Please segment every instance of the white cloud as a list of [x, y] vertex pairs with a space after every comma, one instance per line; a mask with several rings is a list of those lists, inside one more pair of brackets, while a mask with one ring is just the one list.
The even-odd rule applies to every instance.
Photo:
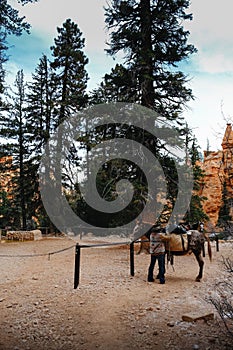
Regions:
[[186, 71], [193, 77], [190, 86], [196, 99], [189, 104], [191, 110], [187, 111], [184, 115], [198, 139], [200, 145], [202, 149], [206, 149], [207, 142], [207, 138], [209, 139], [211, 150], [221, 149], [221, 143], [227, 120], [232, 122], [233, 108], [233, 34], [233, 25], [232, 20], [233, 4], [232, 0], [212, 1], [214, 0], [192, 0], [189, 12], [193, 13], [193, 20], [184, 26], [190, 31], [189, 41], [197, 47], [198, 53], [193, 56], [185, 67]]
[[196, 38], [200, 46], [210, 45], [213, 43], [221, 43], [221, 41], [228, 41], [233, 42], [232, 31], [233, 27], [232, 20], [233, 3], [232, 0], [223, 0], [219, 1], [209, 0], [193, 0], [190, 7], [188, 12], [193, 13], [193, 20], [187, 26], [190, 30], [192, 40]]
[[79, 27], [83, 34], [83, 36], [86, 40], [86, 46], [87, 50], [103, 49], [106, 38], [106, 34], [104, 20], [104, 10], [103, 8], [106, 4], [106, 0], [67, 0], [63, 1], [45, 0], [39, 0], [39, 2], [34, 4], [28, 4], [24, 6], [17, 5], [17, 0], [10, 0], [10, 3], [16, 8], [20, 10], [20, 14], [26, 16], [26, 20], [32, 25], [32, 30], [41, 33], [41, 35], [53, 38], [57, 35], [56, 27], [61, 27], [67, 18], [71, 18], [74, 22], [78, 23]]
[[214, 0], [193, 0], [188, 12], [193, 13], [193, 21], [185, 23], [185, 27], [190, 31], [189, 41], [197, 47], [198, 52], [193, 61], [195, 64], [198, 71], [208, 72], [210, 73], [233, 72], [233, 34], [232, 36], [233, 28], [232, 16], [233, 8], [233, 4], [232, 0], [212, 1]]
[[233, 112], [233, 101], [232, 96], [233, 92], [232, 79], [233, 76], [216, 75], [206, 74], [199, 74], [192, 80], [192, 88], [196, 99], [192, 102], [189, 105], [191, 109], [185, 112], [184, 116], [188, 122], [191, 128], [192, 127], [202, 149], [206, 149], [207, 139], [209, 139], [211, 148], [213, 150], [221, 149], [221, 143], [223, 134], [225, 130], [226, 122], [232, 120]]
[[208, 50], [199, 50], [199, 54], [195, 57], [193, 61], [195, 65], [197, 70], [202, 72], [214, 74], [217, 73], [229, 73], [233, 72], [233, 58], [232, 60], [233, 54], [232, 49], [229, 49], [227, 54], [224, 50], [217, 49], [214, 51], [210, 49]]

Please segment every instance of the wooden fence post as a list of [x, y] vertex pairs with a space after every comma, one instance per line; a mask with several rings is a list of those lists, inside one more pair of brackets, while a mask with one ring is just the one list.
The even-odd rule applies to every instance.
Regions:
[[81, 249], [79, 245], [79, 243], [76, 244], [75, 257], [75, 263], [74, 280], [74, 289], [78, 289], [77, 288], [79, 284], [80, 270], [80, 255]]
[[130, 272], [131, 276], [134, 276], [134, 242], [131, 242], [130, 245]]
[[219, 252], [219, 239], [218, 235], [215, 236], [216, 244], [216, 251]]

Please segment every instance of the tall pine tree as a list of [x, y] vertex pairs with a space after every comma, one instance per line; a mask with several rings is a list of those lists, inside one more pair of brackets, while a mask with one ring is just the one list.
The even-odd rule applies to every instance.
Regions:
[[139, 89], [137, 81], [134, 77], [134, 73], [129, 69], [128, 69], [121, 64], [116, 64], [116, 66], [111, 70], [110, 74], [105, 74], [103, 80], [100, 84], [98, 88], [91, 93], [90, 102], [95, 104], [113, 102], [138, 102], [138, 91]]
[[[177, 128], [181, 127], [182, 122], [180, 118], [184, 108], [188, 101], [193, 98], [192, 91], [187, 86], [187, 77], [178, 68], [180, 63], [197, 50], [193, 46], [187, 43], [189, 32], [184, 30], [183, 26], [184, 20], [192, 20], [192, 15], [186, 13], [190, 0], [131, 0], [127, 1], [119, 0], [112, 0], [106, 10], [106, 23], [110, 33], [110, 37], [108, 53], [113, 56], [119, 53], [123, 54], [124, 60], [124, 65], [116, 65], [109, 75], [105, 75], [104, 79], [99, 88], [94, 91], [92, 96], [97, 103], [113, 101], [135, 102], [154, 110], [169, 120], [178, 121]], [[167, 200], [174, 205], [178, 191], [178, 178], [174, 166], [174, 161], [159, 142], [150, 134], [144, 131], [134, 134], [136, 130], [131, 130], [132, 134], [128, 136], [142, 143], [151, 150], [160, 161], [163, 167], [167, 183]], [[140, 187], [145, 189], [145, 183]], [[141, 180], [139, 175], [137, 181]]]
[[[54, 39], [54, 46], [51, 47], [53, 59], [51, 63], [52, 73], [52, 80], [56, 87], [54, 97], [53, 119], [55, 127], [59, 126], [63, 122], [86, 106], [88, 99], [86, 91], [88, 77], [86, 67], [88, 60], [83, 51], [84, 45], [84, 39], [82, 38], [82, 34], [77, 24], [68, 19], [67, 19], [61, 28], [57, 28], [58, 33], [58, 37]], [[68, 179], [69, 175], [67, 170], [61, 167], [59, 158], [62, 148], [63, 136], [60, 129], [58, 129], [58, 135], [56, 147], [56, 153], [57, 157], [54, 172], [55, 178], [62, 171], [62, 177]], [[73, 157], [76, 153], [74, 145], [74, 152], [68, 156], [67, 162], [77, 161]]]
[[226, 230], [232, 227], [232, 219], [230, 213], [232, 199], [230, 197], [229, 199], [229, 194], [227, 188], [227, 182], [226, 179], [223, 183], [222, 188], [222, 195], [221, 206], [219, 211], [219, 215], [217, 225], [225, 229]]
[[53, 70], [53, 80], [56, 86], [56, 102], [58, 106], [57, 110], [53, 110], [56, 115], [57, 119], [57, 126], [65, 120], [65, 119], [85, 106], [87, 102], [87, 96], [86, 91], [88, 78], [85, 66], [87, 65], [88, 61], [83, 51], [84, 45], [84, 39], [82, 38], [82, 34], [77, 24], [68, 19], [67, 19], [61, 28], [57, 28], [58, 33], [58, 37], [54, 39], [55, 45], [51, 47], [53, 59], [51, 66]]
[[7, 151], [8, 155], [12, 155], [13, 159], [11, 170], [12, 174], [12, 180], [11, 189], [15, 195], [12, 198], [12, 206], [15, 210], [15, 225], [26, 228], [26, 222], [27, 218], [26, 211], [26, 202], [29, 198], [27, 193], [27, 170], [26, 172], [28, 157], [28, 152], [25, 135], [26, 135], [25, 106], [25, 87], [23, 70], [17, 72], [14, 89], [10, 97], [9, 104], [9, 110], [7, 114], [2, 116], [0, 120], [1, 124], [1, 136], [7, 139], [8, 143], [4, 146]]
[[[57, 28], [58, 35], [54, 40], [54, 46], [51, 47], [52, 55], [52, 59], [50, 63], [45, 56], [43, 56], [33, 77], [33, 81], [29, 88], [28, 100], [30, 104], [28, 111], [28, 122], [32, 130], [36, 131], [37, 142], [33, 141], [39, 155], [40, 154], [41, 146], [44, 145], [53, 134], [58, 126], [68, 118], [72, 116], [87, 105], [87, 95], [86, 91], [88, 78], [86, 68], [88, 61], [83, 51], [84, 45], [84, 40], [77, 24], [68, 19], [64, 23], [61, 28]], [[46, 153], [48, 156], [48, 163], [51, 159], [48, 155], [53, 152], [55, 161], [45, 170], [48, 177], [53, 173], [54, 175], [51, 180], [58, 191], [63, 191], [68, 181], [70, 186], [75, 185], [70, 183], [71, 176], [70, 172], [73, 167], [69, 167], [70, 163], [74, 165], [77, 159], [77, 153], [74, 146], [68, 155], [66, 165], [68, 169], [60, 165], [63, 139], [62, 134], [58, 128], [58, 137], [56, 145], [49, 144], [46, 148]], [[48, 219], [43, 213], [43, 209], [38, 198], [39, 210], [40, 214], [49, 226], [50, 224]], [[62, 189], [60, 185], [59, 175], [62, 171]], [[54, 166], [53, 170], [50, 169]]]
[[26, 115], [26, 124], [28, 135], [27, 141], [31, 156], [30, 157], [29, 167], [30, 173], [28, 179], [34, 179], [32, 183], [31, 189], [34, 194], [32, 198], [32, 214], [37, 217], [41, 226], [52, 226], [44, 210], [40, 195], [39, 188], [38, 168], [39, 168], [41, 157], [45, 143], [48, 141], [54, 127], [52, 119], [52, 114], [54, 102], [52, 99], [55, 89], [51, 76], [52, 76], [50, 63], [46, 55], [42, 55], [36, 68], [35, 71], [32, 75], [32, 82], [27, 83], [28, 91], [26, 98], [27, 102]]
[[40, 59], [39, 63], [36, 68], [35, 72], [32, 76], [32, 82], [28, 83], [27, 106], [27, 128], [31, 136], [29, 141], [31, 145], [32, 151], [39, 156], [41, 156], [42, 148], [49, 138], [51, 133], [54, 128], [54, 123], [52, 119], [53, 107], [55, 103], [53, 96], [55, 93], [56, 88], [54, 83], [53, 83], [51, 70], [50, 63], [46, 55], [43, 55]]
[[3, 111], [3, 104], [1, 96], [3, 94], [4, 90], [4, 81], [5, 75], [4, 64], [6, 61], [7, 60], [6, 53], [7, 48], [6, 43], [6, 34], [0, 31], [0, 113], [2, 109]]
[[112, 0], [109, 7], [106, 8], [106, 21], [108, 29], [111, 30], [110, 35], [110, 48], [106, 51], [111, 55], [115, 55], [122, 50], [128, 69], [134, 72], [139, 85], [139, 100], [142, 105], [156, 110], [156, 111], [169, 119], [175, 119], [182, 110], [184, 106], [192, 97], [192, 91], [186, 87], [187, 78], [181, 71], [177, 70], [177, 65], [191, 54], [195, 52], [194, 46], [187, 43], [189, 32], [184, 30], [182, 24], [184, 20], [192, 20], [192, 15], [185, 12], [189, 5], [190, 0], [132, 0], [128, 1]]
[[189, 149], [190, 157], [192, 164], [193, 173], [194, 181], [193, 193], [191, 198], [189, 210], [187, 212], [185, 218], [186, 221], [192, 223], [196, 223], [200, 221], [208, 221], [209, 217], [206, 214], [203, 209], [203, 203], [207, 198], [200, 195], [200, 191], [204, 183], [204, 179], [205, 173], [202, 169], [200, 165], [200, 155], [198, 150], [199, 146], [197, 145], [197, 141], [194, 137], [190, 137], [191, 135], [187, 129], [188, 138], [189, 136], [190, 138], [189, 142], [192, 142], [191, 146]]

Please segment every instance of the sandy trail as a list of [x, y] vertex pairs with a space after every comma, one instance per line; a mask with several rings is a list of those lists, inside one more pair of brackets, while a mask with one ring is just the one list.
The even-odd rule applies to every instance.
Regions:
[[[212, 305], [205, 300], [215, 292], [215, 283], [225, 278], [222, 263], [222, 256], [232, 257], [233, 242], [220, 243], [220, 252], [216, 252], [214, 243], [212, 243], [213, 259], [211, 263], [205, 258], [204, 278], [200, 284], [194, 281], [198, 271], [198, 266], [193, 255], [175, 258], [175, 271], [168, 265], [165, 285], [159, 285], [157, 279], [153, 284], [146, 281], [150, 255], [135, 255], [135, 277], [130, 277], [129, 258], [129, 247], [113, 247], [81, 249], [81, 267], [80, 284], [76, 291], [73, 287], [74, 271], [75, 242], [67, 238], [48, 238], [36, 242], [14, 243], [0, 243], [1, 278], [0, 283], [0, 350], [47, 350], [51, 349], [76, 350], [108, 349], [113, 350], [140, 349], [201, 349], [222, 350], [231, 348], [221, 323]], [[194, 312], [215, 312], [215, 320], [206, 322], [200, 321], [192, 323], [182, 321], [182, 315]], [[58, 254], [51, 255], [49, 260], [48, 254], [69, 247], [73, 247]], [[15, 257], [22, 254], [33, 255], [30, 257]], [[5, 253], [14, 257], [2, 257]], [[47, 254], [44, 256], [33, 256], [36, 254]]]

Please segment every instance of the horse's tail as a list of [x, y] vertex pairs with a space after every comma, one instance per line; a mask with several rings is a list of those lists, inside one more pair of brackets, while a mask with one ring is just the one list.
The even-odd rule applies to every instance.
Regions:
[[141, 239], [140, 242], [140, 247], [137, 253], [137, 255], [143, 252], [148, 254], [149, 252], [149, 241], [146, 235], [144, 235], [139, 239]]
[[208, 253], [210, 261], [212, 260], [212, 251], [209, 237], [207, 236], [209, 235], [205, 235], [206, 241], [207, 239], [208, 249]]
[[137, 251], [137, 255], [141, 254], [142, 252], [147, 253], [149, 253], [149, 241], [146, 235], [142, 236], [140, 239], [139, 246], [139, 250]]
[[143, 247], [142, 246], [142, 242], [140, 241], [139, 249], [136, 254], [139, 255], [142, 251]]

